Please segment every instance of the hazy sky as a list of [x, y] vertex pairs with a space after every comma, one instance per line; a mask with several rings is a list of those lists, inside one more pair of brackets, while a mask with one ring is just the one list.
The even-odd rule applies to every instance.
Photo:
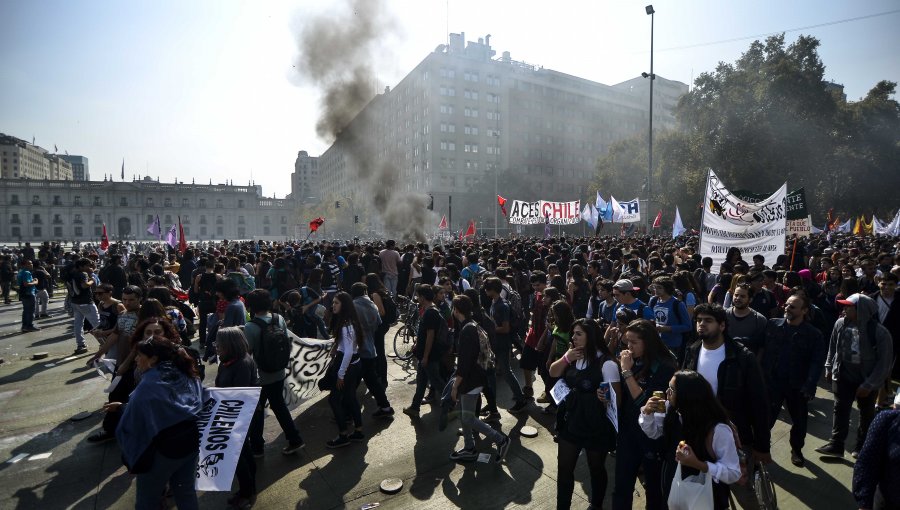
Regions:
[[[292, 68], [298, 54], [297, 35], [308, 18], [347, 11], [344, 1], [135, 0], [131, 1], [9, 0], [0, 3], [0, 131], [29, 140], [34, 136], [38, 145], [89, 157], [92, 179], [101, 181], [105, 172], [118, 179], [123, 157], [127, 181], [136, 173], [164, 180], [247, 183], [251, 175], [267, 196], [283, 197], [290, 192], [290, 176], [298, 149], [318, 156], [328, 145], [315, 134], [319, 94]], [[386, 0], [384, 36], [374, 62], [380, 71], [372, 92], [396, 83], [452, 32], [465, 32], [469, 41], [489, 34], [497, 55], [510, 50], [512, 58], [612, 85], [649, 70], [650, 22], [642, 2], [611, 0], [580, 1]], [[655, 1], [655, 73], [687, 83], [699, 73], [712, 70], [719, 61], [734, 62], [756, 36], [900, 10], [897, 0], [858, 1], [762, 1], [665, 0]], [[849, 100], [859, 99], [881, 78], [900, 82], [900, 11], [881, 16], [786, 33], [789, 42], [802, 33], [818, 36], [827, 78], [845, 85]]]

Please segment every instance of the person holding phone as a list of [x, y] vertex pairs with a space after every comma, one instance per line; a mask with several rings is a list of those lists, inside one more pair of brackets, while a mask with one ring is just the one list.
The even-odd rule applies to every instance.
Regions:
[[611, 386], [618, 398], [621, 393], [619, 366], [603, 341], [598, 322], [587, 319], [580, 319], [572, 326], [570, 349], [549, 367], [551, 377], [562, 378], [564, 383], [570, 390], [560, 405], [557, 414], [558, 454], [557, 509], [570, 509], [574, 482], [574, 473], [579, 455], [584, 449], [590, 471], [591, 503], [599, 508], [604, 498], [608, 482], [605, 465], [606, 455], [616, 447], [616, 433], [613, 423], [606, 417], [606, 407], [610, 405], [608, 388], [601, 389], [601, 383]]

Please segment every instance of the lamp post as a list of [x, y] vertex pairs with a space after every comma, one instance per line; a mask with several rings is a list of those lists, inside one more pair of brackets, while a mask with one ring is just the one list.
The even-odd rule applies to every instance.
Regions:
[[647, 5], [645, 8], [646, 14], [651, 16], [651, 33], [650, 74], [642, 73], [642, 77], [650, 79], [649, 98], [649, 123], [648, 146], [648, 169], [647, 192], [647, 208], [648, 234], [651, 229], [651, 214], [652, 166], [653, 132], [653, 86], [655, 79], [655, 75], [653, 69], [653, 52], [654, 46], [653, 42], [654, 22], [654, 17], [655, 11], [652, 5]]

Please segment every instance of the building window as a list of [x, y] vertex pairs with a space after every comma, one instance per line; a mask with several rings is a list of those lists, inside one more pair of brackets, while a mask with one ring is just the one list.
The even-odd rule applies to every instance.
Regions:
[[20, 219], [18, 214], [17, 213], [13, 213], [11, 216], [10, 223], [13, 224], [19, 224], [21, 223], [21, 219]]
[[34, 228], [33, 226], [33, 237], [42, 237], [42, 228], [40, 227], [35, 226]]
[[[200, 215], [200, 223], [201, 225], [205, 225], [207, 223], [206, 216], [204, 215]], [[205, 234], [205, 228], [202, 228], [203, 234]]]
[[74, 214], [73, 219], [73, 224], [82, 224], [83, 222], [81, 214]]
[[199, 200], [199, 207], [202, 208], [206, 208], [206, 200], [202, 198], [200, 199]]
[[[128, 201], [126, 197], [121, 197], [120, 200], [120, 206], [125, 207], [129, 206], [128, 205]], [[100, 205], [98, 204], [97, 204], [95, 205]]]
[[154, 216], [148, 214], [146, 217], [146, 222], [149, 226], [149, 224], [154, 222]]
[[244, 208], [244, 200], [240, 199], [242, 200], [238, 200], [238, 208]]
[[264, 216], [263, 223], [266, 224], [270, 224], [270, 220], [268, 215]]
[[286, 216], [281, 216], [280, 221], [281, 224], [285, 224], [287, 223], [286, 218]]
[[182, 218], [182, 223], [186, 225], [189, 224], [190, 224], [190, 216], [188, 215], [184, 215]]
[[40, 198], [38, 195], [35, 195], [33, 196], [32, 205], [40, 205]]
[[82, 205], [80, 196], [75, 196], [73, 199], [73, 205], [76, 206], [80, 206]]
[[221, 225], [224, 224], [223, 216], [217, 216], [216, 219], [216, 223], [217, 225]]
[[184, 235], [186, 239], [190, 234], [189, 228], [188, 227], [184, 227]]
[[246, 238], [246, 231], [245, 227], [238, 227], [238, 236], [241, 240], [242, 239]]
[[39, 214], [34, 214], [32, 219], [32, 223], [35, 224], [42, 224], [42, 220]]
[[154, 202], [152, 197], [147, 197], [146, 200], [146, 206], [148, 207], [152, 207], [154, 206]]
[[94, 217], [94, 223], [102, 223], [102, 219], [100, 214], [95, 214]]
[[224, 230], [223, 227], [217, 227], [216, 232], [217, 230], [217, 236], [221, 238], [224, 234], [223, 235]]
[[12, 227], [11, 231], [11, 235], [15, 238], [21, 238], [21, 228], [19, 227]]
[[102, 202], [101, 197], [94, 196], [93, 205], [96, 206], [102, 206]]
[[61, 197], [57, 195], [53, 197], [53, 201], [52, 205], [57, 206], [61, 206], [62, 204]]
[[172, 207], [172, 199], [170, 198], [165, 198], [164, 201], [164, 207]]
[[216, 208], [221, 208], [223, 207], [223, 203], [221, 199], [217, 199], [216, 202]]
[[61, 215], [57, 214], [55, 214], [53, 220], [52, 219], [53, 224], [62, 224], [63, 222]]
[[201, 227], [200, 230], [200, 235], [202, 236], [206, 236], [207, 234], [207, 228], [205, 227]]
[[183, 198], [182, 201], [182, 207], [189, 207], [189, 199], [187, 198]]
[[95, 227], [94, 230], [94, 236], [96, 237], [100, 237], [102, 234], [102, 227]]
[[75, 227], [74, 229], [74, 233], [75, 237], [82, 237], [83, 235], [83, 228], [81, 227]]
[[164, 222], [166, 226], [168, 226], [172, 224], [172, 216], [167, 214], [166, 216], [165, 214], [165, 218]]
[[11, 195], [10, 200], [10, 205], [19, 205], [19, 199], [18, 195]]
[[245, 217], [243, 216], [239, 216], [238, 219], [238, 224], [241, 225], [245, 224]]

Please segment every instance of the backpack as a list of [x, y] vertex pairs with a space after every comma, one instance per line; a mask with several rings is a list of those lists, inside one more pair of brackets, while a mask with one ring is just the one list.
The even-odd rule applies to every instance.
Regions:
[[250, 321], [260, 327], [260, 339], [257, 351], [253, 356], [260, 370], [267, 372], [277, 372], [284, 369], [289, 365], [291, 352], [293, 343], [282, 324], [279, 314], [272, 313], [271, 321], [267, 323], [260, 318], [254, 318]]
[[520, 294], [507, 285], [502, 286], [507, 291], [507, 296], [506, 300], [510, 306], [511, 314], [511, 325], [517, 326], [521, 323], [524, 316], [523, 312], [522, 301]]
[[440, 320], [440, 326], [434, 338], [433, 348], [441, 352], [447, 352], [452, 347], [448, 324], [441, 314], [440, 309], [433, 305], [432, 308], [438, 315]]
[[461, 277], [465, 278], [473, 289], [480, 290], [480, 284], [483, 279], [478, 277], [486, 271], [479, 266], [478, 271], [476, 272], [472, 271], [471, 266], [466, 266], [461, 272]]
[[383, 296], [379, 294], [382, 300], [383, 307], [385, 312], [385, 315], [382, 322], [387, 325], [393, 325], [399, 318], [399, 313], [396, 304], [388, 293], [384, 293], [387, 294]]
[[486, 331], [474, 321], [472, 323], [475, 327], [477, 332], [479, 343], [479, 352], [476, 364], [483, 370], [489, 370], [495, 368], [496, 358], [491, 346], [490, 340]]
[[240, 295], [243, 296], [256, 289], [255, 280], [254, 276], [249, 276], [240, 271], [234, 271], [228, 273], [227, 277], [233, 280], [237, 283]]

